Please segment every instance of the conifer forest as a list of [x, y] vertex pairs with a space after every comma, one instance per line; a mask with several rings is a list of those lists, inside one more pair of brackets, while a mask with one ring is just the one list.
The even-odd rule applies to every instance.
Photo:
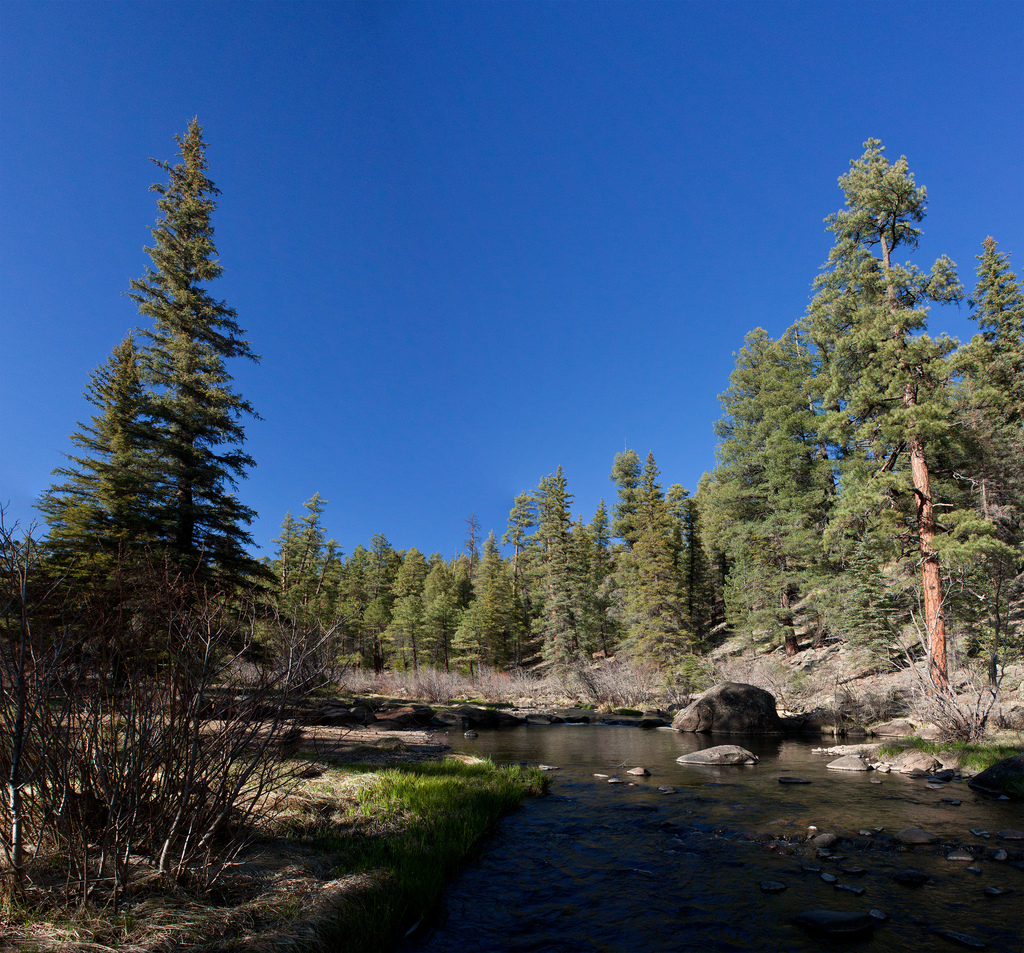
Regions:
[[[1001, 662], [1020, 653], [1024, 579], [1024, 296], [1007, 252], [990, 236], [979, 242], [975, 275], [960, 275], [950, 260], [914, 261], [928, 203], [904, 157], [891, 162], [879, 140], [870, 140], [839, 181], [841, 207], [825, 219], [833, 249], [813, 283], [812, 303], [777, 340], [758, 327], [747, 333], [721, 397], [717, 459], [696, 487], [685, 488], [660, 473], [654, 452], [609, 452], [609, 494], [592, 515], [575, 513], [570, 477], [558, 465], [511, 501], [506, 526], [484, 528], [469, 514], [461, 553], [396, 550], [383, 535], [342, 543], [330, 538], [328, 502], [315, 495], [284, 516], [273, 556], [253, 559], [244, 479], [257, 462], [245, 452], [245, 428], [260, 417], [232, 382], [234, 361], [258, 361], [233, 309], [212, 291], [221, 272], [214, 244], [213, 216], [218, 190], [209, 176], [202, 128], [194, 120], [179, 141], [178, 162], [162, 163], [150, 264], [128, 291], [142, 319], [90, 378], [85, 391], [91, 415], [75, 431], [67, 460], [39, 504], [49, 532], [35, 540], [5, 531], [5, 574], [9, 581], [29, 557], [47, 597], [40, 613], [73, 611], [77, 626], [97, 613], [121, 626], [151, 589], [253, 606], [253, 642], [265, 656], [279, 652], [279, 627], [314, 651], [323, 671], [562, 667], [613, 654], [656, 667], [668, 681], [690, 679], [702, 654], [728, 633], [795, 654], [802, 644], [833, 640], [866, 646], [897, 663], [908, 650], [928, 659], [932, 684], [946, 692], [952, 658], [977, 660], [995, 684]], [[928, 334], [928, 307], [953, 301], [969, 308], [978, 332], [965, 343]], [[138, 647], [138, 633], [113, 633], [103, 651], [125, 639]]]

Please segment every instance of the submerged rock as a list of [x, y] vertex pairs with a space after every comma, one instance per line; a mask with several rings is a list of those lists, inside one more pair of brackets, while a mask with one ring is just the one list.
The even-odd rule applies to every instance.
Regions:
[[953, 941], [963, 946], [971, 948], [986, 948], [987, 944], [979, 939], [966, 934], [948, 931], [937, 932], [937, 935]]
[[893, 873], [893, 880], [905, 886], [909, 886], [916, 887], [921, 886], [930, 880], [930, 876], [926, 872], [911, 868], [904, 868]]
[[895, 834], [893, 838], [897, 843], [908, 845], [928, 845], [938, 843], [939, 837], [932, 833], [916, 827], [907, 827]]
[[776, 709], [775, 699], [769, 692], [748, 684], [728, 682], [712, 688], [674, 717], [672, 724], [673, 729], [688, 732], [709, 732], [771, 734], [782, 734], [783, 726]]
[[876, 921], [871, 915], [854, 912], [823, 910], [810, 910], [792, 916], [792, 922], [813, 933], [835, 936], [853, 936], [865, 933], [872, 929]]
[[760, 760], [753, 753], [739, 746], [733, 745], [720, 745], [682, 755], [676, 759], [677, 763], [686, 764], [711, 764], [716, 765], [749, 764], [756, 764]]

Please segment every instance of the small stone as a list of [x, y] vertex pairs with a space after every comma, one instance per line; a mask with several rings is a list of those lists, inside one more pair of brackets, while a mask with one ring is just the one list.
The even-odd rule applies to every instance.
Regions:
[[970, 833], [975, 836], [985, 837], [989, 836], [987, 831], [980, 828], [970, 829]]
[[858, 896], [863, 895], [865, 891], [865, 887], [844, 884], [836, 883], [834, 888], [837, 890], [847, 892]]
[[599, 773], [594, 773], [593, 777], [599, 778], [606, 779], [609, 777], [607, 774]]
[[903, 885], [916, 887], [928, 882], [930, 876], [922, 871], [910, 868], [906, 868], [897, 871], [893, 875], [893, 880]]
[[614, 777], [610, 777], [607, 779], [607, 783], [612, 784], [620, 784], [625, 783], [621, 779]]
[[858, 832], [859, 836], [870, 837], [874, 836], [874, 832], [869, 830], [859, 830]]
[[662, 794], [672, 794], [677, 793], [677, 788], [670, 786], [659, 786], [658, 791]]
[[961, 801], [957, 799], [953, 798], [943, 798], [941, 802], [949, 804], [952, 806], [961, 806]]
[[938, 836], [932, 833], [916, 827], [908, 827], [895, 834], [893, 839], [898, 843], [909, 845], [925, 845], [938, 843], [939, 839]]
[[549, 765], [541, 764], [537, 767], [542, 771], [555, 771], [561, 769], [558, 767]]
[[1024, 840], [1024, 832], [1011, 829], [1005, 829], [998, 832], [997, 836], [1002, 839], [1006, 840], [1019, 841]]
[[951, 932], [938, 932], [936, 935], [946, 938], [967, 947], [974, 948], [986, 948], [987, 944], [976, 938], [966, 934]]
[[773, 894], [783, 891], [787, 889], [787, 885], [781, 882], [767, 880], [769, 881], [761, 881], [759, 885], [762, 892]]
[[877, 778], [873, 777], [870, 779], [870, 783], [880, 785], [882, 784], [882, 781]]
[[799, 777], [781, 776], [777, 779], [780, 784], [790, 784], [797, 785], [810, 784], [810, 781]]
[[629, 769], [626, 773], [632, 776], [650, 776], [650, 771], [643, 767], [636, 767]]
[[880, 773], [885, 774], [891, 773], [892, 769], [890, 765], [886, 764], [880, 764], [876, 766], [875, 765], [874, 770]]
[[837, 842], [838, 839], [836, 835], [832, 833], [822, 833], [812, 838], [811, 843], [815, 846], [821, 848], [826, 848], [830, 847]]
[[841, 872], [848, 875], [857, 876], [865, 874], [866, 872], [865, 868], [858, 866], [850, 866], [841, 868]]
[[1005, 861], [1008, 859], [1008, 855], [1006, 851], [1002, 849], [998, 849], [993, 851], [990, 858], [994, 861]]
[[1013, 891], [997, 886], [990, 886], [983, 889], [983, 892], [986, 896], [995, 897], [1007, 895]]
[[834, 884], [838, 882], [838, 878], [837, 876], [827, 872], [820, 873], [820, 879], [826, 883]]
[[464, 733], [464, 737], [471, 740], [479, 737], [477, 732], [473, 730], [469, 730]]
[[967, 871], [977, 875], [983, 874], [981, 868], [972, 865], [966, 868]]
[[956, 849], [946, 856], [947, 861], [966, 862], [971, 862], [975, 859], [970, 852], [963, 849]]
[[880, 910], [876, 909], [871, 909], [868, 915], [877, 920], [882, 921], [887, 920], [887, 914]]
[[821, 873], [821, 867], [807, 865], [803, 865], [800, 869], [804, 872], [811, 873]]

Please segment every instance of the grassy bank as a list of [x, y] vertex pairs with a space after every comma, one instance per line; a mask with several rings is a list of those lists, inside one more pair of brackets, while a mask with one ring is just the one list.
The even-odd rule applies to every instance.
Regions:
[[381, 774], [374, 783], [359, 790], [355, 812], [359, 823], [354, 827], [318, 824], [303, 833], [303, 839], [318, 851], [339, 855], [338, 874], [365, 876], [364, 888], [353, 897], [326, 933], [331, 949], [340, 953], [377, 950], [421, 921], [439, 900], [447, 879], [456, 872], [459, 864], [501, 815], [519, 806], [527, 795], [543, 793], [544, 779], [538, 770], [521, 771], [518, 767], [497, 768], [488, 761], [467, 763], [452, 759], [392, 767]]
[[878, 752], [881, 757], [892, 757], [897, 756], [907, 749], [914, 749], [936, 756], [954, 754], [960, 767], [979, 772], [1002, 760], [1021, 754], [1021, 746], [999, 743], [964, 742], [956, 741], [934, 742], [915, 737], [910, 737], [882, 745]]
[[544, 789], [544, 777], [537, 769], [499, 768], [489, 762], [450, 760], [380, 765], [305, 762], [298, 783], [275, 799], [245, 853], [211, 889], [197, 895], [140, 876], [140, 886], [117, 913], [96, 907], [50, 908], [41, 890], [26, 902], [8, 897], [0, 914], [0, 948], [38, 951], [69, 950], [206, 951], [244, 950], [360, 953], [385, 949], [431, 910], [439, 899], [446, 881], [502, 815]]

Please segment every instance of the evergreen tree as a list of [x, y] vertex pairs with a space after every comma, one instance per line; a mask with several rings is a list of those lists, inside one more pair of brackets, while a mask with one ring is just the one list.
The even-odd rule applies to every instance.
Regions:
[[998, 253], [995, 241], [988, 237], [979, 256], [978, 281], [971, 303], [980, 332], [956, 354], [955, 363], [961, 376], [956, 392], [956, 415], [946, 468], [957, 476], [961, 494], [958, 509], [942, 517], [949, 534], [943, 538], [942, 556], [952, 573], [959, 619], [976, 645], [987, 647], [990, 682], [998, 682], [998, 660], [1005, 640], [1015, 626], [1014, 608], [1024, 602], [1024, 423], [1024, 295], [1010, 267], [1008, 256]]
[[613, 517], [611, 527], [612, 536], [623, 541], [627, 547], [632, 547], [639, 535], [639, 524], [640, 520], [638, 511], [641, 489], [642, 468], [639, 456], [635, 450], [629, 449], [616, 455], [610, 477], [618, 489], [618, 499], [613, 509]]
[[831, 501], [832, 472], [830, 462], [819, 450], [816, 416], [806, 390], [813, 367], [811, 356], [793, 328], [776, 342], [761, 328], [749, 333], [737, 359], [728, 390], [720, 398], [725, 416], [716, 424], [718, 463], [708, 497], [708, 515], [719, 547], [728, 555], [730, 569], [726, 589], [727, 612], [731, 623], [754, 638], [783, 641], [790, 656], [797, 651], [794, 605], [826, 574], [822, 538]]
[[394, 652], [401, 655], [404, 667], [408, 668], [408, 658], [410, 654], [413, 670], [419, 669], [425, 616], [423, 591], [430, 568], [425, 558], [417, 549], [412, 548], [405, 555], [395, 578], [394, 589], [395, 603], [386, 635]]
[[220, 276], [223, 269], [216, 256], [211, 219], [219, 192], [207, 175], [206, 146], [198, 120], [193, 119], [184, 137], [177, 137], [182, 162], [174, 165], [153, 160], [169, 176], [169, 182], [152, 186], [161, 215], [152, 231], [154, 243], [147, 251], [153, 262], [142, 279], [132, 280], [130, 295], [141, 313], [153, 321], [153, 330], [144, 332], [150, 342], [141, 365], [152, 390], [147, 403], [145, 444], [159, 470], [153, 485], [159, 536], [169, 556], [186, 572], [235, 580], [261, 570], [245, 549], [253, 542], [247, 528], [256, 513], [233, 496], [233, 491], [255, 461], [241, 449], [244, 439], [243, 417], [257, 417], [251, 405], [234, 391], [225, 361], [238, 357], [257, 361], [236, 320], [236, 311], [212, 297], [205, 286]]
[[79, 431], [71, 437], [72, 443], [83, 452], [82, 456], [68, 455], [69, 464], [54, 471], [65, 482], [51, 487], [40, 499], [39, 506], [50, 526], [49, 545], [64, 569], [74, 565], [76, 574], [84, 574], [101, 564], [109, 570], [117, 560], [151, 543], [154, 530], [150, 520], [152, 502], [149, 481], [150, 457], [138, 431], [146, 402], [133, 335], [129, 334], [114, 350], [108, 362], [93, 372], [84, 396], [98, 410], [89, 423], [79, 423]]
[[678, 661], [691, 643], [681, 597], [680, 575], [678, 570], [676, 521], [672, 518], [659, 481], [659, 471], [652, 452], [648, 457], [641, 476], [638, 512], [638, 534], [631, 553], [636, 575], [636, 584], [630, 599], [630, 640], [637, 655], [661, 666], [668, 666]]
[[570, 510], [572, 495], [568, 493], [566, 480], [560, 466], [555, 473], [542, 479], [537, 491], [537, 526], [534, 537], [539, 549], [537, 567], [539, 586], [543, 601], [537, 628], [543, 639], [543, 650], [546, 658], [561, 666], [576, 660], [580, 647], [576, 618], [573, 611], [573, 583], [570, 565]]
[[452, 640], [461, 620], [462, 610], [459, 606], [456, 583], [452, 566], [444, 560], [438, 560], [432, 567], [426, 579], [423, 593], [424, 613], [424, 628], [422, 640], [425, 652], [435, 664], [441, 664], [447, 672], [450, 664]]
[[522, 570], [526, 558], [525, 553], [530, 541], [529, 531], [536, 526], [535, 496], [527, 491], [516, 497], [508, 518], [508, 528], [502, 539], [502, 545], [513, 545], [511, 570], [513, 593], [516, 615], [513, 626], [515, 664], [521, 665], [526, 656], [531, 634], [533, 600], [530, 585], [530, 576]]
[[[942, 255], [925, 275], [914, 264], [898, 265], [892, 256], [901, 246], [916, 249], [926, 205], [926, 191], [916, 186], [905, 157], [890, 165], [878, 140], [868, 140], [862, 156], [839, 181], [846, 198], [846, 208], [825, 219], [836, 240], [824, 272], [818, 279], [806, 323], [820, 356], [816, 378], [824, 413], [821, 428], [842, 458], [842, 498], [833, 523], [841, 535], [853, 540], [864, 536], [863, 515], [889, 521], [894, 542], [908, 532], [914, 539], [921, 566], [925, 633], [932, 680], [939, 690], [948, 690], [943, 592], [936, 538], [938, 534], [927, 448], [944, 437], [950, 423], [944, 389], [949, 374], [945, 360], [954, 345], [947, 339], [934, 340], [924, 332], [927, 304], [958, 301], [962, 291], [952, 262]], [[894, 502], [908, 501], [899, 526], [893, 525]], [[909, 473], [899, 465], [901, 458], [909, 461]]]

